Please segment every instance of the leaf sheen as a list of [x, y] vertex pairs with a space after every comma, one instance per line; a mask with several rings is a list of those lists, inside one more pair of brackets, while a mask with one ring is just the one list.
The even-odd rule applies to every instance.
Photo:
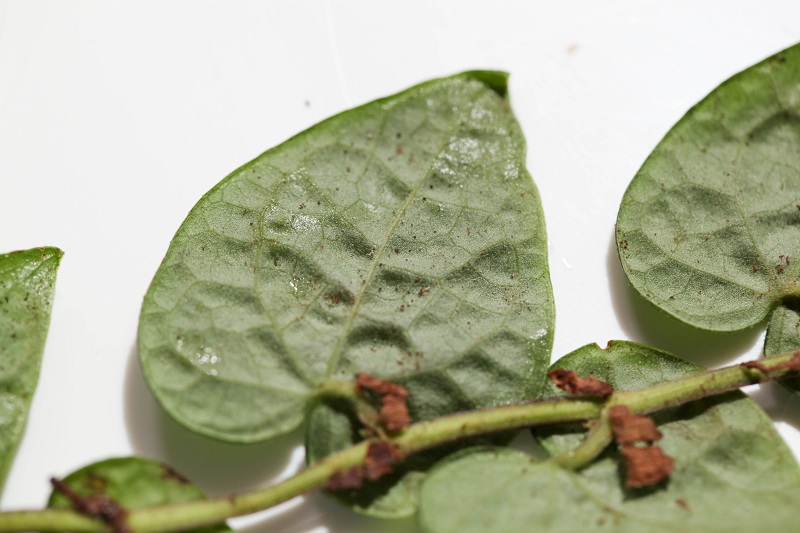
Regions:
[[0, 483], [4, 479], [24, 430], [28, 412], [38, 379], [42, 356], [48, 331], [57, 271], [63, 251], [52, 247], [43, 247], [0, 255]]
[[[617, 533], [675, 532], [788, 531], [796, 529], [800, 473], [796, 461], [761, 409], [739, 391], [679, 406], [653, 415], [665, 438], [657, 444], [675, 460], [675, 470], [670, 479], [650, 489], [624, 489], [624, 468], [618, 452], [610, 447], [595, 462], [576, 472], [564, 469], [549, 461], [537, 463], [524, 453], [507, 450], [474, 454], [434, 467], [421, 488], [420, 518], [425, 531], [436, 533], [492, 531], [498, 533], [536, 530], [550, 533], [580, 531], [607, 531]], [[594, 345], [585, 346], [559, 360], [552, 368], [565, 368], [609, 382], [618, 390], [631, 390], [698, 372], [702, 368], [661, 351], [629, 342], [613, 342], [604, 350]], [[555, 455], [575, 448], [585, 434], [585, 429], [569, 426], [536, 432], [546, 450]], [[560, 396], [564, 393], [549, 385], [544, 396]]]
[[694, 107], [669, 131], [645, 162], [624, 194], [617, 221], [616, 239], [622, 266], [634, 287], [659, 308], [696, 327], [718, 331], [736, 331], [761, 322], [782, 300], [800, 295], [800, 63], [800, 45], [795, 45], [728, 79]]
[[526, 170], [524, 140], [506, 99], [505, 73], [469, 72], [434, 80], [330, 118], [269, 151], [231, 174], [200, 200], [176, 234], [144, 300], [140, 321], [139, 354], [145, 378], [162, 407], [183, 425], [206, 435], [228, 441], [255, 442], [289, 431], [300, 424], [319, 386], [329, 380], [351, 381], [358, 371], [402, 383], [411, 393], [410, 410], [417, 421], [450, 412], [535, 397], [543, 380], [552, 343], [553, 307], [547, 263], [544, 223], [536, 189]]

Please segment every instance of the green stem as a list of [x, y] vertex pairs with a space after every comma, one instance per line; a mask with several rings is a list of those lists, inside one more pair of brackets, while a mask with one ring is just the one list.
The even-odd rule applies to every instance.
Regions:
[[576, 470], [588, 464], [603, 452], [603, 451], [612, 441], [613, 437], [608, 415], [607, 409], [603, 409], [600, 415], [593, 425], [580, 445], [574, 449], [549, 459], [562, 467], [572, 470]]
[[[739, 365], [702, 373], [640, 390], [615, 393], [605, 402], [572, 397], [509, 405], [457, 414], [415, 424], [389, 438], [401, 456], [407, 456], [446, 443], [484, 434], [545, 424], [582, 421], [597, 419], [583, 443], [570, 453], [552, 459], [565, 468], [575, 469], [587, 464], [603, 451], [611, 440], [611, 433], [607, 417], [607, 408], [611, 405], [626, 405], [635, 413], [642, 414], [736, 389], [746, 385], [781, 378], [800, 370], [800, 352], [790, 352], [761, 360], [758, 364]], [[130, 510], [127, 521], [132, 531], [145, 532], [180, 530], [218, 523], [226, 519], [266, 509], [313, 489], [324, 486], [333, 474], [363, 464], [370, 442], [364, 441], [316, 463], [297, 475], [271, 487], [218, 498]], [[0, 532], [34, 531], [49, 532], [61, 531], [88, 532], [106, 531], [109, 527], [101, 522], [66, 510], [0, 512]], [[329, 384], [319, 391], [322, 395], [351, 397], [355, 394], [351, 386], [338, 382]]]
[[672, 406], [738, 389], [744, 386], [782, 378], [790, 374], [796, 374], [797, 369], [791, 367], [791, 363], [800, 360], [800, 352], [793, 351], [762, 359], [751, 366], [740, 364], [700, 373], [688, 377], [666, 382], [636, 391], [620, 392], [614, 394], [620, 404], [627, 405], [635, 414], [646, 414]]

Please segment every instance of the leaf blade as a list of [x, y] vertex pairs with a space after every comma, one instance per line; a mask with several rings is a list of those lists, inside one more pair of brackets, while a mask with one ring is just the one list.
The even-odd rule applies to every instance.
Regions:
[[[242, 442], [262, 440], [294, 428], [303, 420], [303, 408], [324, 380], [349, 380], [359, 371], [403, 383], [410, 390], [413, 415], [419, 420], [482, 403], [505, 402], [537, 395], [552, 342], [553, 311], [542, 216], [536, 189], [524, 167], [525, 143], [505, 98], [505, 74], [472, 71], [449, 78], [434, 80], [331, 118], [266, 153], [229, 176], [202, 198], [179, 230], [145, 298], [140, 321], [139, 352], [145, 378], [162, 406], [183, 425], [212, 437]], [[500, 378], [492, 387], [488, 377]]]
[[800, 129], [800, 46], [791, 47], [728, 79], [694, 107], [672, 128], [644, 163], [624, 195], [618, 216], [616, 240], [623, 269], [636, 289], [655, 305], [689, 324], [709, 330], [732, 331], [752, 326], [766, 317], [781, 300], [797, 293], [800, 269], [789, 260], [800, 252], [800, 211], [800, 176], [797, 172]]
[[42, 356], [48, 331], [57, 270], [63, 251], [52, 247], [43, 247], [0, 255], [0, 365], [0, 445], [0, 480], [4, 479], [24, 430], [28, 412], [38, 379]]

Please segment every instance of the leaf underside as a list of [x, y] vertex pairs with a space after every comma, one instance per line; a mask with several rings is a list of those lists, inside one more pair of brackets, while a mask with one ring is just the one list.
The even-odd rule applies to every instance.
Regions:
[[800, 80], [800, 45], [796, 45], [730, 78], [687, 113], [655, 148], [631, 183], [622, 200], [617, 223], [616, 239], [622, 266], [634, 287], [651, 302], [679, 319], [700, 328], [719, 331], [733, 331], [760, 323], [781, 301], [800, 295]]
[[429, 82], [330, 118], [264, 154], [227, 177], [200, 200], [176, 234], [146, 296], [140, 320], [139, 355], [146, 380], [161, 405], [179, 422], [200, 433], [228, 441], [255, 442], [289, 431], [301, 423], [319, 385], [330, 380], [351, 380], [359, 371], [401, 383], [409, 389], [411, 415], [418, 421], [451, 412], [536, 397], [541, 386], [552, 342], [553, 306], [547, 263], [544, 225], [537, 191], [525, 168], [525, 142], [507, 102], [504, 73], [471, 72]]
[[[579, 531], [644, 532], [786, 531], [795, 529], [800, 473], [796, 461], [761, 409], [738, 391], [662, 411], [653, 417], [665, 437], [657, 444], [675, 460], [675, 471], [669, 479], [649, 489], [624, 489], [625, 471], [620, 455], [612, 446], [593, 463], [575, 473], [547, 461], [537, 463], [521, 452], [506, 450], [471, 454], [433, 468], [421, 488], [420, 519], [426, 531], [436, 533], [491, 531], [496, 533], [528, 531], [532, 528], [550, 533]], [[580, 375], [591, 375], [610, 383], [618, 390], [632, 390], [698, 372], [702, 368], [660, 351], [632, 343], [614, 341], [604, 351], [595, 345], [586, 346], [559, 360], [554, 367], [574, 370]], [[585, 433], [584, 428], [568, 426], [536, 433], [545, 449], [555, 455], [575, 448]], [[561, 396], [562, 392], [549, 385], [544, 396]]]
[[[205, 497], [202, 491], [172, 468], [153, 460], [139, 457], [122, 457], [100, 461], [77, 470], [62, 480], [67, 486], [81, 497], [86, 498], [101, 496], [107, 496], [126, 510], [199, 500]], [[63, 509], [72, 508], [73, 504], [63, 492], [53, 490], [48, 503], [49, 508]], [[232, 531], [226, 524], [205, 527], [188, 530], [192, 533], [212, 533]]]
[[57, 271], [62, 253], [58, 248], [45, 247], [0, 255], [0, 483], [4, 479], [23, 432], [29, 408], [38, 379], [40, 366], [50, 320], [50, 315]]

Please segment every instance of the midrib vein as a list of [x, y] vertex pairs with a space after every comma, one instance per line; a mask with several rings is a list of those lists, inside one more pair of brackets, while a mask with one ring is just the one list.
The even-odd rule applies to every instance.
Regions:
[[[403, 204], [392, 221], [380, 245], [373, 258], [365, 280], [355, 299], [350, 313], [347, 318], [341, 333], [335, 345], [327, 366], [326, 376], [330, 378], [338, 365], [345, 347], [345, 343], [359, 310], [366, 292], [371, 285], [374, 276], [378, 269], [389, 241], [396, 228], [404, 218], [407, 209], [417, 197], [418, 193], [430, 175], [432, 167], [450, 142], [454, 133], [460, 128], [461, 122], [457, 116], [454, 127], [447, 133], [443, 142], [432, 158], [430, 164], [419, 180], [409, 192]], [[382, 138], [387, 120], [384, 119], [378, 139]], [[369, 167], [375, 157], [375, 149], [365, 168]], [[387, 119], [389, 111], [387, 108]]]

